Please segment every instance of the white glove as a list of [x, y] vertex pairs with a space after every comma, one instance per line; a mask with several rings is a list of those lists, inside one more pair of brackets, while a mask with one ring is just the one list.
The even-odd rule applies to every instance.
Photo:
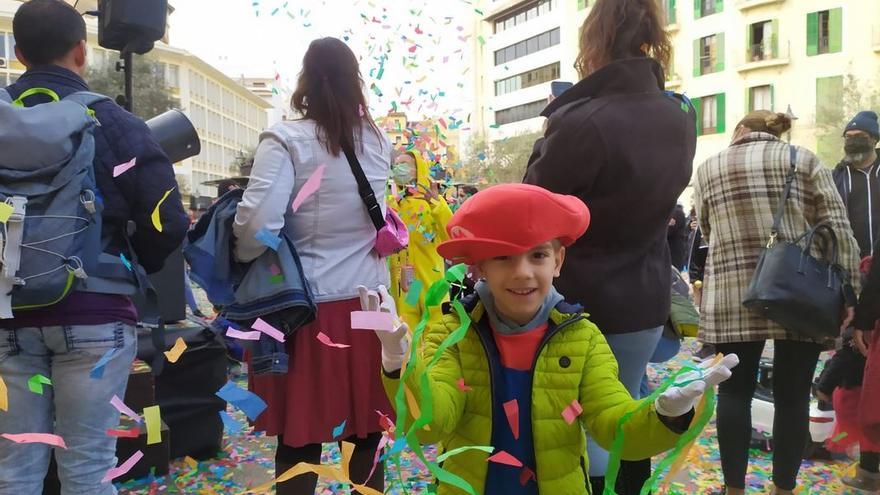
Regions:
[[[655, 400], [655, 409], [659, 415], [673, 418], [682, 416], [690, 412], [704, 393], [707, 387], [713, 387], [730, 378], [732, 374], [731, 370], [740, 362], [737, 354], [728, 354], [715, 366], [710, 366], [714, 358], [710, 358], [702, 363], [699, 370], [686, 373], [679, 376], [674, 384]], [[687, 382], [692, 382], [685, 386], [678, 385]]]
[[409, 349], [408, 326], [399, 319], [395, 303], [385, 286], [379, 286], [378, 292], [370, 290], [363, 286], [359, 286], [358, 291], [363, 311], [390, 313], [399, 324], [394, 332], [380, 331], [374, 331], [381, 343], [382, 349], [382, 363], [385, 371], [392, 372], [401, 369], [405, 357]]

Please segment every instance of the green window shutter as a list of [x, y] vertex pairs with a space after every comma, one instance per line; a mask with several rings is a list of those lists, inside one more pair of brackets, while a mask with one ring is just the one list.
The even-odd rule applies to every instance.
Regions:
[[702, 107], [701, 98], [692, 98], [691, 101], [694, 106], [696, 115], [696, 135], [698, 136], [702, 135]]
[[818, 55], [819, 21], [818, 16], [818, 12], [808, 14], [807, 19], [807, 56], [813, 56]]
[[701, 39], [694, 40], [694, 49], [693, 53], [694, 69], [693, 68], [694, 77], [698, 77], [702, 75], [701, 68], [700, 58], [701, 54]]
[[773, 58], [779, 58], [779, 19], [774, 19], [771, 24], [772, 28], [771, 42], [771, 46], [772, 54]]
[[668, 0], [669, 4], [669, 20], [670, 24], [675, 24], [677, 21], [676, 0]]
[[747, 62], [752, 62], [752, 56], [753, 34], [753, 25], [747, 26], [747, 30], [746, 43], [747, 41], [746, 50], [746, 58]]
[[716, 54], [717, 58], [715, 68], [716, 72], [720, 72], [724, 71], [725, 67], [725, 33], [720, 33], [716, 35]]
[[716, 95], [716, 105], [717, 125], [716, 132], [722, 134], [726, 132], [726, 95], [723, 93]]
[[775, 86], [771, 84], [770, 86], [771, 106], [770, 110], [775, 112]]
[[748, 88], [744, 91], [746, 92], [745, 97], [745, 108], [744, 115], [746, 115], [752, 111], [752, 88]]
[[838, 8], [830, 10], [829, 23], [829, 53], [838, 53], [842, 51], [842, 8]]
[[715, 9], [716, 13], [719, 13], [723, 11], [724, 5], [724, 0], [715, 0]]
[[701, 0], [694, 0], [694, 18], [697, 19], [701, 18]]

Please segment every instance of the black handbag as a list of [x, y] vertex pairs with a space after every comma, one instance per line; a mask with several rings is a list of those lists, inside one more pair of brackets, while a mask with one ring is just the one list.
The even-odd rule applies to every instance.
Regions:
[[[743, 301], [745, 307], [779, 324], [789, 330], [816, 341], [821, 341], [839, 336], [844, 308], [855, 303], [855, 295], [849, 283], [849, 274], [838, 263], [838, 243], [836, 234], [826, 221], [813, 226], [792, 242], [778, 241], [778, 235], [786, 203], [790, 196], [796, 172], [796, 148], [790, 147], [791, 166], [786, 179], [785, 190], [775, 214], [769, 242], [762, 252]], [[831, 252], [831, 260], [817, 259], [810, 255], [811, 247], [818, 233], [827, 233], [826, 253]], [[805, 240], [804, 246], [799, 245]]]

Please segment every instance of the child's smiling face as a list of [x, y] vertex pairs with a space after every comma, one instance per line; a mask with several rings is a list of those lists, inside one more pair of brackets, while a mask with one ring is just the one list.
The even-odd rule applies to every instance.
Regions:
[[524, 325], [531, 321], [540, 309], [553, 283], [553, 279], [559, 276], [566, 250], [556, 240], [541, 244], [522, 254], [497, 257], [480, 262], [478, 266], [481, 274], [486, 281], [494, 298], [495, 307], [499, 315], [519, 325]]

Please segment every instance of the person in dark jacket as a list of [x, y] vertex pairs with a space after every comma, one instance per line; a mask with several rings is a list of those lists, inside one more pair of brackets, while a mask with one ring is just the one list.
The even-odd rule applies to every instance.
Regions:
[[[8, 411], [0, 413], [0, 433], [54, 433], [63, 439], [67, 448], [54, 449], [63, 492], [115, 495], [114, 485], [101, 481], [109, 469], [116, 466], [115, 438], [106, 434], [107, 429], [118, 427], [119, 413], [109, 402], [115, 396], [124, 397], [129, 370], [136, 353], [136, 327], [139, 316], [130, 298], [124, 295], [75, 292], [56, 304], [40, 310], [16, 312], [13, 319], [0, 320], [0, 373], [8, 390]], [[171, 163], [151, 135], [145, 123], [108, 100], [91, 107], [100, 125], [95, 132], [96, 147], [94, 165], [99, 195], [104, 204], [102, 237], [106, 252], [137, 260], [147, 273], [160, 270], [166, 257], [181, 245], [188, 223], [178, 192]], [[61, 0], [32, 0], [20, 5], [13, 21], [17, 57], [28, 70], [6, 90], [14, 100], [30, 88], [48, 88], [62, 97], [89, 89], [82, 76], [86, 67], [86, 25], [78, 12]], [[0, 493], [40, 494], [50, 458], [50, 446], [40, 443], [15, 445], [5, 441], [0, 448]], [[50, 378], [53, 383], [39, 394], [29, 391], [29, 379], [38, 373]], [[136, 166], [114, 179], [113, 167], [136, 159]], [[130, 240], [135, 253], [129, 252], [125, 237], [129, 220], [137, 227]], [[41, 95], [25, 98], [25, 107], [48, 102]], [[156, 209], [163, 228], [159, 233], [150, 218]], [[102, 374], [89, 374], [100, 359], [104, 364]]]
[[672, 264], [680, 271], [684, 270], [688, 256], [688, 247], [687, 242], [689, 231], [689, 227], [683, 206], [677, 205], [670, 218], [667, 231], [667, 240], [670, 252]]
[[864, 111], [857, 114], [847, 125], [844, 131], [846, 156], [835, 168], [833, 173], [834, 181], [847, 209], [854, 235], [859, 245], [862, 257], [873, 255], [874, 244], [880, 239], [880, 152], [877, 147], [880, 136], [880, 125], [877, 113], [870, 111]]
[[[618, 362], [620, 379], [635, 398], [640, 397], [640, 382], [670, 313], [668, 222], [679, 196], [690, 181], [696, 142], [695, 114], [692, 107], [664, 92], [664, 67], [669, 64], [671, 45], [660, 8], [655, 0], [598, 0], [582, 28], [577, 66], [583, 80], [552, 101], [541, 114], [549, 119], [545, 136], [537, 141], [523, 181], [560, 193], [578, 196], [592, 208], [595, 228], [571, 247], [557, 287], [568, 300], [582, 304], [605, 335]], [[591, 441], [588, 446], [593, 493], [601, 493], [608, 455]], [[625, 464], [622, 477], [632, 486], [618, 491], [637, 494], [651, 465], [641, 461], [636, 475]]]

